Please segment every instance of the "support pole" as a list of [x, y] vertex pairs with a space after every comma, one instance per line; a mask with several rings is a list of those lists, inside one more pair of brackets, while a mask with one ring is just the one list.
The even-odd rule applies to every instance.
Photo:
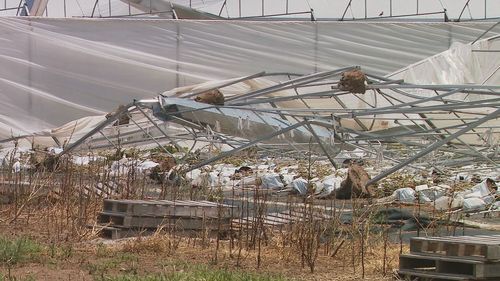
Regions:
[[141, 127], [137, 122], [133, 120], [131, 116], [130, 117], [130, 121], [131, 121], [145, 134], [152, 140], [156, 143], [158, 147], [168, 154], [169, 156], [173, 157], [172, 153], [169, 152], [164, 146], [159, 143], [157, 139], [148, 132]]
[[312, 126], [308, 123], [307, 122], [306, 126], [311, 133], [313, 135], [321, 149], [333, 166], [336, 170], [338, 168], [332, 157], [328, 152], [323, 144], [321, 140], [314, 130]]
[[78, 140], [75, 142], [67, 146], [58, 156], [59, 157], [70, 152], [75, 148], [84, 143], [87, 139], [91, 137], [100, 131], [100, 130], [116, 121], [121, 115], [126, 113], [131, 107], [135, 106], [135, 100], [133, 103], [129, 104], [126, 106], [121, 110], [112, 115], [107, 119], [102, 122]]
[[161, 129], [157, 123], [149, 116], [147, 114], [140, 106], [137, 106], [137, 109], [159, 130], [176, 148], [180, 151], [182, 151], [182, 148], [171, 138], [170, 137], [165, 131]]

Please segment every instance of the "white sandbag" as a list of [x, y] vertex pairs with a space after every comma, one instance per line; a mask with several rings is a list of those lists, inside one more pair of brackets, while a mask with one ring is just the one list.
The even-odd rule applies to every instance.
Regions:
[[428, 190], [429, 189], [428, 185], [424, 184], [425, 185], [419, 185], [415, 187], [415, 191], [417, 192], [425, 190]]
[[430, 199], [429, 196], [427, 196], [426, 192], [422, 191], [418, 191], [417, 193], [416, 191], [416, 195], [418, 199], [419, 203], [428, 203], [434, 201]]
[[466, 173], [457, 173], [459, 174], [450, 177], [450, 180], [455, 181], [465, 181], [469, 179], [470, 177], [470, 175]]
[[200, 169], [195, 169], [187, 173], [186, 174], [186, 179], [193, 181], [200, 176], [202, 172], [201, 171]]
[[486, 205], [488, 205], [480, 198], [465, 198], [463, 202], [463, 210], [466, 212], [481, 211], [486, 209]]
[[142, 162], [137, 166], [137, 170], [140, 172], [144, 172], [153, 168], [159, 165], [159, 163], [150, 160], [146, 160]]
[[305, 179], [301, 178], [298, 178], [292, 181], [292, 188], [297, 191], [300, 195], [306, 195], [307, 193], [307, 183], [308, 183]]
[[443, 196], [435, 200], [433, 204], [436, 210], [446, 210], [460, 208], [463, 206], [464, 199], [461, 195], [457, 195], [452, 199], [451, 197], [447, 196]]
[[487, 195], [489, 196], [485, 196], [481, 198], [487, 205], [492, 204], [495, 200], [495, 196], [493, 195]]
[[316, 196], [319, 198], [323, 198], [328, 196], [334, 191], [340, 187], [342, 180], [342, 178], [333, 175], [326, 177], [323, 181], [317, 184], [317, 189], [315, 189]]
[[393, 194], [395, 197], [395, 199], [401, 202], [413, 203], [415, 200], [415, 190], [411, 188], [402, 188], [395, 190]]
[[492, 205], [492, 209], [494, 210], [496, 210], [500, 209], [500, 201], [496, 201], [498, 202], [494, 202]]
[[261, 171], [265, 171], [269, 170], [269, 167], [271, 166], [267, 165], [258, 165], [257, 168], [257, 170]]
[[18, 160], [13, 164], [12, 168], [12, 172], [15, 173], [19, 173], [21, 170], [21, 164], [19, 160]]
[[488, 187], [486, 181], [487, 180], [485, 180], [480, 183], [466, 191], [464, 198], [482, 198], [491, 194], [491, 192]]
[[49, 152], [57, 155], [63, 152], [64, 150], [64, 149], [57, 147], [48, 147], [47, 150]]
[[283, 181], [282, 183], [280, 177], [278, 174], [273, 174], [269, 173], [262, 176], [261, 177], [262, 184], [261, 185], [262, 188], [271, 189], [283, 189], [284, 187]]
[[438, 186], [434, 186], [426, 189], [421, 189], [418, 193], [420, 200], [421, 203], [432, 202], [445, 195], [447, 190], [443, 188]]
[[253, 187], [257, 185], [257, 177], [255, 176], [249, 176], [241, 179], [236, 185], [239, 187], [245, 188], [246, 187]]
[[293, 174], [284, 174], [283, 177], [283, 182], [286, 186], [290, 186], [292, 183], [294, 179], [295, 175]]
[[114, 176], [125, 175], [127, 174], [129, 170], [127, 165], [118, 161], [113, 161], [110, 168], [111, 172], [109, 173]]

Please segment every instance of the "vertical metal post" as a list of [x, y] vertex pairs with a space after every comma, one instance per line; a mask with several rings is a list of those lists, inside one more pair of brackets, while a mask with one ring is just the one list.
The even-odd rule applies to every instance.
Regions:
[[109, 12], [109, 16], [111, 17], [111, 0], [108, 0], [108, 6], [109, 4], [108, 8]]
[[45, 16], [48, 17], [48, 7], [46, 7], [45, 10]]
[[392, 17], [393, 14], [392, 9], [392, 0], [388, 0], [390, 1], [390, 16]]
[[416, 0], [416, 14], [419, 14], [419, 0]]
[[367, 0], [365, 0], [364, 3], [364, 14], [366, 20], [367, 17]]
[[239, 0], [239, 17], [242, 17], [242, 13], [241, 0]]
[[189, 7], [192, 8], [192, 0], [190, 0], [189, 3]]
[[484, 19], [488, 18], [487, 17], [487, 0], [484, 0]]
[[265, 14], [264, 10], [265, 8], [264, 9], [265, 3], [264, 4], [265, 0], [262, 0], [262, 16], [266, 15]]
[[290, 13], [289, 12], [289, 0], [286, 0], [286, 14]]
[[129, 0], [128, 2], [128, 10], [130, 16], [131, 14], [131, 4]]
[[306, 126], [308, 130], [309, 130], [316, 140], [321, 149], [332, 165], [333, 167], [337, 169], [338, 168], [333, 158], [329, 153], [325, 146], [323, 145], [322, 141], [316, 133], [313, 128], [309, 123], [306, 123]]
[[64, 16], [66, 19], [67, 15], [66, 2], [66, 0], [63, 1], [64, 9]]

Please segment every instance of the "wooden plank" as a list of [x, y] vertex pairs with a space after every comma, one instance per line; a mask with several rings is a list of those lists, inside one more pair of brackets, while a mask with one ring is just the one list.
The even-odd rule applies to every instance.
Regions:
[[432, 237], [413, 237], [412, 240], [422, 240], [442, 242], [472, 242], [479, 244], [488, 244], [495, 245], [500, 244], [500, 235], [476, 235], [474, 236], [454, 236]]
[[413, 253], [433, 253], [437, 255], [450, 256], [473, 257], [481, 257], [487, 260], [500, 260], [500, 235], [479, 235], [477, 236], [473, 236], [455, 237], [451, 236], [445, 237], [415, 237], [410, 240], [410, 251]]
[[164, 202], [153, 200], [149, 201], [135, 200], [104, 200], [104, 212], [123, 213], [135, 216], [165, 217], [172, 216], [201, 217], [218, 218], [216, 217], [228, 218], [232, 216], [231, 208], [226, 208], [224, 204], [220, 209], [217, 205], [211, 206], [195, 206], [191, 204], [183, 202], [179, 205], [177, 205], [172, 201]]
[[[142, 217], [130, 216], [121, 213], [101, 212], [98, 217], [98, 223], [103, 224], [109, 224], [109, 226], [116, 226], [130, 228], [157, 228], [163, 226], [174, 226], [181, 229], [190, 230], [213, 229], [218, 227], [219, 222], [218, 219], [189, 218], [179, 217]], [[224, 225], [229, 225], [229, 219], [221, 219], [221, 223]]]
[[491, 263], [475, 260], [465, 259], [458, 257], [425, 256], [409, 254], [400, 256], [400, 269], [429, 270], [439, 273], [446, 274], [457, 274], [467, 276], [474, 279], [483, 278], [495, 278], [500, 279], [500, 262]]
[[470, 281], [474, 280], [472, 279], [468, 276], [459, 275], [455, 274], [438, 274], [434, 272], [430, 272], [415, 270], [405, 269], [401, 269], [403, 270], [398, 270], [398, 275], [399, 275], [403, 278], [407, 277], [411, 277], [410, 281], [411, 280], [418, 280], [413, 278], [423, 278], [420, 280], [424, 280], [429, 279], [435, 281]]
[[107, 227], [103, 227], [100, 231], [100, 235], [104, 238], [115, 240], [115, 239], [119, 239], [131, 237], [144, 236], [148, 236], [153, 234], [157, 230], [143, 229], [129, 229], [125, 228]]

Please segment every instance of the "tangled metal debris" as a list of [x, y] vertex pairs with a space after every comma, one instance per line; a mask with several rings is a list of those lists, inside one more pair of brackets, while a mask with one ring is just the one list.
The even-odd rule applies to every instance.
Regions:
[[[393, 166], [372, 178], [366, 185], [372, 184], [403, 168], [440, 170], [448, 166], [456, 166], [471, 162], [482, 163], [490, 167], [498, 168], [499, 146], [497, 129], [500, 110], [499, 86], [471, 85], [415, 85], [362, 72], [358, 67], [349, 67], [306, 75], [299, 75], [288, 73], [259, 73], [245, 77], [170, 91], [150, 100], [139, 100], [120, 108], [97, 126], [66, 147], [62, 154], [68, 153], [79, 148], [85, 143], [85, 147], [114, 147], [119, 141], [122, 145], [144, 142], [153, 142], [159, 145], [167, 142], [179, 148], [179, 142], [195, 142], [212, 143], [227, 147], [224, 151], [210, 158], [189, 166], [184, 173], [214, 162], [250, 147], [256, 147], [264, 151], [286, 153], [288, 157], [293, 151], [303, 152], [308, 149], [323, 155], [336, 167], [334, 159], [339, 153], [357, 148], [363, 150], [376, 159], [384, 159], [392, 162]], [[124, 115], [130, 117], [130, 123], [121, 134], [104, 133], [105, 129], [122, 119]], [[409, 153], [391, 153], [387, 147], [388, 143], [394, 146]], [[194, 100], [212, 96], [217, 100], [201, 102]], [[287, 77], [276, 84], [276, 77]], [[133, 114], [140, 115], [144, 122], [138, 123], [139, 118]]]

